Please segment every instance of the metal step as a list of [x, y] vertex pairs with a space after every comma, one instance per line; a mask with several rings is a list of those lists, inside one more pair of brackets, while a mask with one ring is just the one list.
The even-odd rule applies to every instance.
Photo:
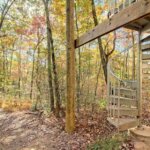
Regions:
[[150, 50], [150, 44], [146, 44], [141, 46], [142, 51], [145, 51]]
[[148, 69], [143, 69], [142, 72], [143, 74], [147, 73], [145, 74], [149, 73], [150, 75], [150, 68], [146, 68]]
[[123, 81], [126, 82], [125, 88], [135, 90], [137, 87], [137, 82], [135, 82]]
[[[134, 92], [136, 92], [136, 90], [128, 88], [120, 87], [120, 92], [121, 91]], [[119, 88], [111, 87], [117, 90], [119, 89]]]
[[150, 80], [150, 74], [148, 73], [143, 73], [143, 79], [146, 80]]
[[129, 129], [130, 128], [136, 127], [138, 124], [138, 120], [135, 118], [119, 118], [119, 120], [115, 118], [107, 118], [108, 121], [114, 126], [120, 130], [118, 131], [124, 131]]
[[149, 71], [145, 72], [147, 71], [143, 72], [143, 75], [146, 76], [150, 76], [150, 72]]
[[144, 78], [142, 82], [143, 86], [145, 85], [149, 85], [150, 88], [150, 80], [144, 80]]
[[150, 41], [150, 35], [149, 35], [145, 37], [140, 41], [144, 42], [146, 42]]
[[142, 89], [144, 91], [150, 92], [150, 86], [143, 86]]
[[145, 60], [150, 60], [150, 54], [142, 54], [142, 59]]
[[149, 91], [145, 91], [143, 90], [142, 94], [145, 95], [149, 96], [148, 97], [149, 99], [150, 93]]
[[119, 116], [127, 116], [134, 117], [138, 115], [138, 109], [136, 108], [119, 108], [113, 105], [111, 106], [108, 107], [108, 108], [111, 112], [113, 115], [114, 116], [118, 116], [118, 112], [119, 112]]
[[119, 88], [112, 88], [112, 95], [116, 95], [116, 97], [119, 92], [119, 89], [120, 89], [120, 95], [123, 97], [131, 98], [136, 97], [136, 90], [135, 90], [128, 88], [122, 88], [124, 87]]
[[142, 67], [143, 70], [147, 69], [148, 71], [150, 68], [150, 64], [143, 64]]
[[[133, 107], [137, 107], [137, 100], [123, 97], [120, 97], [120, 107], [124, 106], [129, 108]], [[118, 101], [119, 97], [117, 96], [109, 96], [113, 99], [112, 100], [113, 105], [118, 105]], [[114, 99], [116, 100], [113, 100]]]

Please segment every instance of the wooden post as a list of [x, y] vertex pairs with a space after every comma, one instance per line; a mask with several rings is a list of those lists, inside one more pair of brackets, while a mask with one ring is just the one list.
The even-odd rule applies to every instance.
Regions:
[[141, 127], [141, 123], [142, 111], [142, 94], [141, 93], [142, 89], [142, 85], [141, 87], [142, 83], [142, 57], [141, 42], [141, 31], [139, 31], [139, 37], [138, 41], [139, 39], [138, 44], [139, 42], [138, 49], [138, 57], [137, 61], [138, 59], [137, 72], [137, 88], [138, 86], [137, 92], [138, 106], [138, 115], [139, 127]]
[[66, 26], [67, 45], [67, 96], [66, 113], [66, 130], [68, 133], [72, 133], [74, 131], [75, 127], [75, 93], [75, 52], [74, 35], [74, 0], [66, 0], [67, 7], [66, 10], [67, 15]]

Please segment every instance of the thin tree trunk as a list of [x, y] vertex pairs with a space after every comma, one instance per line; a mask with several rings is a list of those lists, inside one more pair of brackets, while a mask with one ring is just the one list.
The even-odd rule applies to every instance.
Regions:
[[35, 55], [36, 49], [34, 49], [33, 55], [32, 60], [33, 58], [32, 69], [31, 80], [30, 93], [30, 99], [34, 98], [32, 97], [33, 93], [33, 87], [34, 77], [35, 63]]
[[7, 0], [5, 3], [5, 0], [2, 8], [1, 7], [1, 12], [0, 25], [0, 31], [2, 27], [5, 19], [8, 12], [12, 6], [13, 4], [16, 0]]
[[[81, 93], [80, 89], [81, 90], [80, 86], [81, 72], [81, 50], [79, 46], [78, 51], [78, 67], [77, 82], [77, 95], [76, 93], [77, 101], [77, 111], [79, 114], [80, 110], [80, 91]], [[76, 20], [75, 18], [76, 22], [74, 23], [76, 23], [77, 37], [79, 37], [79, 30], [78, 23], [77, 8], [77, 2], [75, 5], [75, 14]]]
[[[18, 72], [19, 76], [18, 81], [18, 95], [20, 99], [21, 97], [21, 46], [19, 50], [18, 64]], [[21, 38], [22, 40], [22, 37]]]
[[3, 95], [5, 99], [5, 92], [7, 91], [5, 91], [6, 77], [6, 66], [5, 53], [4, 46], [2, 46], [3, 52], [3, 87], [2, 85]]
[[14, 51], [12, 49], [10, 62], [9, 73], [9, 74], [11, 78], [12, 70], [12, 63]]
[[[106, 84], [107, 84], [107, 69], [108, 59], [110, 55], [114, 52], [115, 48], [116, 36], [116, 32], [114, 32], [113, 49], [112, 47], [111, 53], [110, 51], [108, 54], [106, 54], [104, 48], [103, 50], [102, 42], [101, 38], [98, 38], [98, 43], [100, 55], [102, 67], [103, 68], [104, 76]], [[95, 5], [94, 0], [91, 0], [92, 9], [92, 13], [95, 26], [99, 25], [98, 24], [98, 19], [97, 18]]]
[[[98, 38], [98, 43], [100, 55], [101, 60], [104, 74], [105, 80], [106, 84], [107, 82], [107, 68], [108, 58], [105, 52], [104, 51], [102, 44], [102, 42], [101, 38]], [[99, 25], [98, 24], [98, 21], [96, 13], [95, 5], [94, 0], [91, 0], [92, 9], [92, 13], [95, 26]]]
[[48, 75], [49, 89], [50, 99], [50, 103], [51, 111], [54, 112], [54, 93], [53, 88], [52, 69], [52, 55], [51, 40], [51, 31], [50, 27], [49, 12], [48, 8], [49, 4], [49, 0], [43, 0], [43, 1], [45, 8], [46, 17], [47, 31], [47, 42], [48, 58]]
[[[36, 68], [36, 82], [38, 93], [37, 91], [37, 96], [35, 105], [34, 110], [35, 110], [39, 109], [36, 107], [38, 107], [38, 103], [40, 103], [40, 108], [41, 106], [41, 97], [42, 95], [40, 83], [41, 82], [40, 75], [41, 77], [41, 72], [39, 71], [40, 69], [40, 65], [39, 61], [40, 57], [40, 50], [39, 45], [37, 49], [37, 53]], [[39, 40], [39, 36], [38, 34], [38, 38]]]
[[100, 65], [97, 73], [96, 82], [94, 93], [94, 97], [92, 107], [92, 112], [94, 112], [94, 108], [96, 101], [97, 91], [99, 78], [101, 69], [101, 65]]
[[44, 38], [40, 39], [39, 35], [39, 31], [37, 31], [37, 36], [38, 40], [37, 38], [37, 43], [34, 49], [32, 59], [33, 59], [32, 66], [31, 80], [31, 84], [30, 88], [31, 86], [30, 91], [30, 99], [34, 98], [33, 97], [33, 88], [34, 78], [35, 64], [35, 57], [36, 51], [39, 46], [39, 45], [42, 41]]
[[68, 133], [72, 133], [74, 131], [75, 127], [75, 55], [74, 38], [74, 0], [66, 0], [67, 7], [66, 10], [67, 17], [66, 26], [67, 47], [67, 97], [66, 114], [66, 130]]
[[55, 58], [55, 54], [53, 42], [53, 39], [51, 27], [49, 24], [50, 38], [51, 42], [52, 56], [52, 63], [53, 67], [54, 81], [55, 87], [54, 85], [55, 89], [56, 103], [56, 116], [59, 117], [60, 115], [60, 111], [61, 103], [60, 94], [59, 85], [58, 76], [56, 62]]
[[133, 81], [135, 78], [135, 74], [136, 70], [135, 65], [135, 43], [134, 32], [132, 30], [132, 39], [133, 51], [132, 49], [133, 55], [133, 60], [132, 64], [133, 62], [132, 67], [132, 77]]

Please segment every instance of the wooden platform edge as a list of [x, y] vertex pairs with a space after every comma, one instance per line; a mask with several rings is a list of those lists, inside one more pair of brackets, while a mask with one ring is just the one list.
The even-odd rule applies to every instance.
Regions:
[[95, 27], [95, 28], [84, 34], [82, 36], [75, 40], [75, 48], [77, 48], [93, 40], [117, 29], [126, 25], [127, 25], [132, 22], [136, 20], [144, 17], [148, 15], [150, 15], [150, 0], [139, 0], [138, 2], [134, 3], [130, 6], [124, 9], [117, 14], [114, 15], [111, 19], [107, 20], [100, 24]]
[[128, 120], [130, 121], [123, 124], [117, 125], [117, 123], [115, 123], [112, 119], [108, 118], [107, 117], [107, 121], [114, 126], [120, 131], [125, 131], [132, 128], [137, 126], [138, 124], [138, 120], [136, 118], [132, 120]]

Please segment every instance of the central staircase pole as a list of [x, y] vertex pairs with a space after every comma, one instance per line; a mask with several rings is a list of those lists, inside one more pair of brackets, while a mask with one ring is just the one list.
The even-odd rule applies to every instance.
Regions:
[[141, 95], [142, 91], [142, 56], [141, 41], [141, 31], [139, 31], [138, 40], [138, 55], [137, 59], [138, 57], [137, 61], [138, 59], [137, 66], [137, 93], [138, 107], [138, 117], [137, 115], [138, 123], [138, 127], [141, 127], [142, 111], [142, 93]]

